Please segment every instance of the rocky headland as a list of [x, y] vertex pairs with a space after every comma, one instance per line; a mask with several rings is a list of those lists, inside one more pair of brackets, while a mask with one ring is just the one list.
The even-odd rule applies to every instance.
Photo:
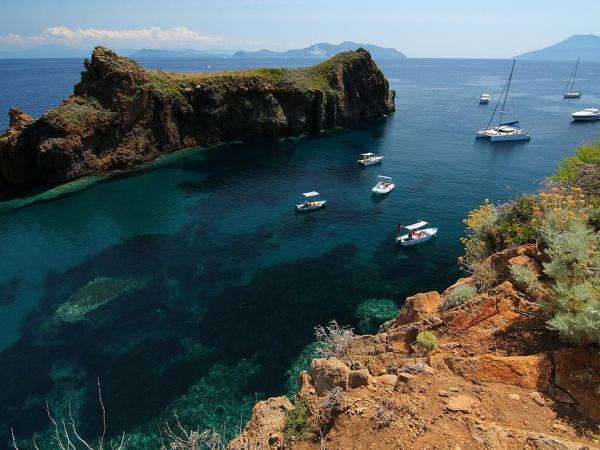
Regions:
[[[229, 449], [443, 449], [543, 449], [578, 450], [600, 448], [600, 349], [592, 346], [576, 348], [566, 345], [544, 326], [544, 311], [511, 273], [512, 266], [533, 268], [539, 277], [546, 257], [535, 245], [523, 245], [494, 254], [488, 259], [500, 276], [493, 287], [456, 307], [450, 307], [451, 293], [462, 286], [474, 286], [474, 277], [463, 278], [442, 293], [434, 292], [421, 293], [407, 299], [398, 316], [382, 326], [378, 334], [353, 337], [346, 354], [313, 360], [309, 371], [300, 374], [300, 387], [293, 405], [285, 396], [258, 402], [243, 432], [229, 444]], [[433, 350], [423, 353], [416, 344], [418, 333], [431, 332], [438, 342]]]
[[210, 145], [225, 142], [294, 136], [342, 126], [352, 126], [366, 120], [382, 116], [394, 111], [394, 93], [368, 52], [362, 49], [341, 53], [315, 66], [297, 69], [268, 68], [214, 73], [176, 74], [144, 69], [132, 60], [119, 56], [107, 48], [96, 47], [90, 60], [85, 61], [85, 69], [72, 95], [57, 107], [48, 111], [37, 119], [16, 109], [9, 110], [10, 126], [0, 137], [0, 186], [26, 187], [67, 182], [83, 176], [131, 167], [153, 159], [161, 154], [189, 147]]

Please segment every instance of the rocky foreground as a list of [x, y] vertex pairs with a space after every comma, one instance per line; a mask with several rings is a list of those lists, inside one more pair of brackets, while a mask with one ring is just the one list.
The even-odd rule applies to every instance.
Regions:
[[[568, 348], [545, 327], [544, 312], [538, 308], [536, 300], [510, 276], [510, 266], [526, 266], [539, 275], [546, 257], [532, 244], [509, 249], [491, 256], [489, 260], [500, 276], [495, 285], [488, 293], [480, 294], [456, 307], [448, 308], [447, 300], [450, 292], [461, 284], [474, 284], [473, 278], [464, 278], [441, 294], [433, 291], [408, 298], [398, 317], [382, 326], [378, 334], [358, 337], [353, 340], [346, 357], [313, 360], [310, 371], [300, 374], [300, 385], [295, 404], [308, 404], [312, 434], [306, 439], [290, 437], [283, 432], [286, 419], [293, 407], [286, 397], [272, 398], [258, 403], [243, 432], [229, 444], [229, 449], [538, 449], [568, 450], [600, 448], [600, 350], [596, 347]], [[417, 351], [414, 344], [417, 333], [429, 329], [437, 338], [437, 347], [427, 354]]]
[[394, 111], [394, 93], [368, 52], [362, 49], [341, 53], [315, 66], [301, 69], [260, 69], [215, 73], [175, 74], [146, 70], [130, 59], [118, 56], [108, 48], [96, 47], [73, 94], [60, 105], [35, 120], [29, 115], [15, 109], [9, 110], [10, 126], [0, 137], [0, 186], [30, 186], [61, 183], [87, 175], [130, 167], [153, 159], [161, 154], [188, 147], [234, 141], [293, 136], [341, 126], [351, 126], [368, 119], [379, 117]]

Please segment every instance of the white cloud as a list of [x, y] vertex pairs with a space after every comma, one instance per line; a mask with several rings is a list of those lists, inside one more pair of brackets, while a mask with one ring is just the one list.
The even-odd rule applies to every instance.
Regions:
[[5, 35], [0, 35], [0, 44], [22, 46], [44, 43], [48, 44], [55, 43], [73, 45], [84, 43], [104, 43], [109, 42], [116, 43], [134, 43], [146, 45], [177, 44], [213, 44], [223, 42], [221, 38], [202, 34], [183, 26], [179, 26], [171, 28], [152, 27], [136, 29], [116, 30], [88, 28], [71, 29], [64, 26], [47, 27], [40, 35], [23, 36], [12, 33]]

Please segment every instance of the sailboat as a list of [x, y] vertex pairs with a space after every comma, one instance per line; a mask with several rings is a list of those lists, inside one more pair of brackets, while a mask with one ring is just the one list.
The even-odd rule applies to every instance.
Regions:
[[[476, 138], [486, 138], [493, 142], [509, 141], [528, 140], [531, 138], [527, 130], [522, 129], [518, 127], [518, 121], [503, 122], [506, 104], [513, 76], [515, 64], [516, 60], [513, 60], [511, 71], [508, 79], [497, 102], [486, 128], [477, 132]], [[491, 127], [492, 122], [497, 112], [500, 106], [499, 121], [497, 126]]]
[[580, 59], [578, 57], [575, 67], [567, 84], [563, 92], [563, 98], [581, 98], [581, 92], [574, 89], [574, 84], [578, 69]]

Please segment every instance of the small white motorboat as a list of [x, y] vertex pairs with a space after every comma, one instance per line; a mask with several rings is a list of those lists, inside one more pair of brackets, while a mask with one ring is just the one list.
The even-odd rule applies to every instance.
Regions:
[[395, 187], [395, 185], [392, 181], [392, 177], [381, 176], [377, 176], [377, 183], [372, 189], [372, 193], [378, 195], [383, 195], [387, 194], [392, 191]]
[[600, 120], [600, 110], [596, 108], [588, 108], [571, 114], [572, 118], [576, 121], [585, 121]]
[[[437, 234], [438, 228], [422, 228], [429, 224], [427, 221], [420, 221], [416, 223], [406, 226], [398, 225], [396, 242], [403, 246], [409, 246], [424, 242], [434, 237]], [[402, 229], [406, 229], [409, 232], [406, 234], [401, 234]]]
[[480, 96], [479, 103], [482, 104], [487, 104], [489, 103], [491, 99], [491, 95], [488, 93], [482, 93]]
[[295, 206], [297, 212], [306, 212], [316, 210], [321, 208], [325, 206], [327, 200], [321, 200], [319, 192], [314, 191], [310, 191], [312, 192], [308, 192], [301, 194], [305, 197], [305, 201]]
[[360, 155], [361, 157], [362, 158], [357, 161], [358, 164], [363, 166], [367, 166], [379, 163], [384, 159], [384, 156], [377, 155], [369, 152], [370, 153], [365, 153]]

